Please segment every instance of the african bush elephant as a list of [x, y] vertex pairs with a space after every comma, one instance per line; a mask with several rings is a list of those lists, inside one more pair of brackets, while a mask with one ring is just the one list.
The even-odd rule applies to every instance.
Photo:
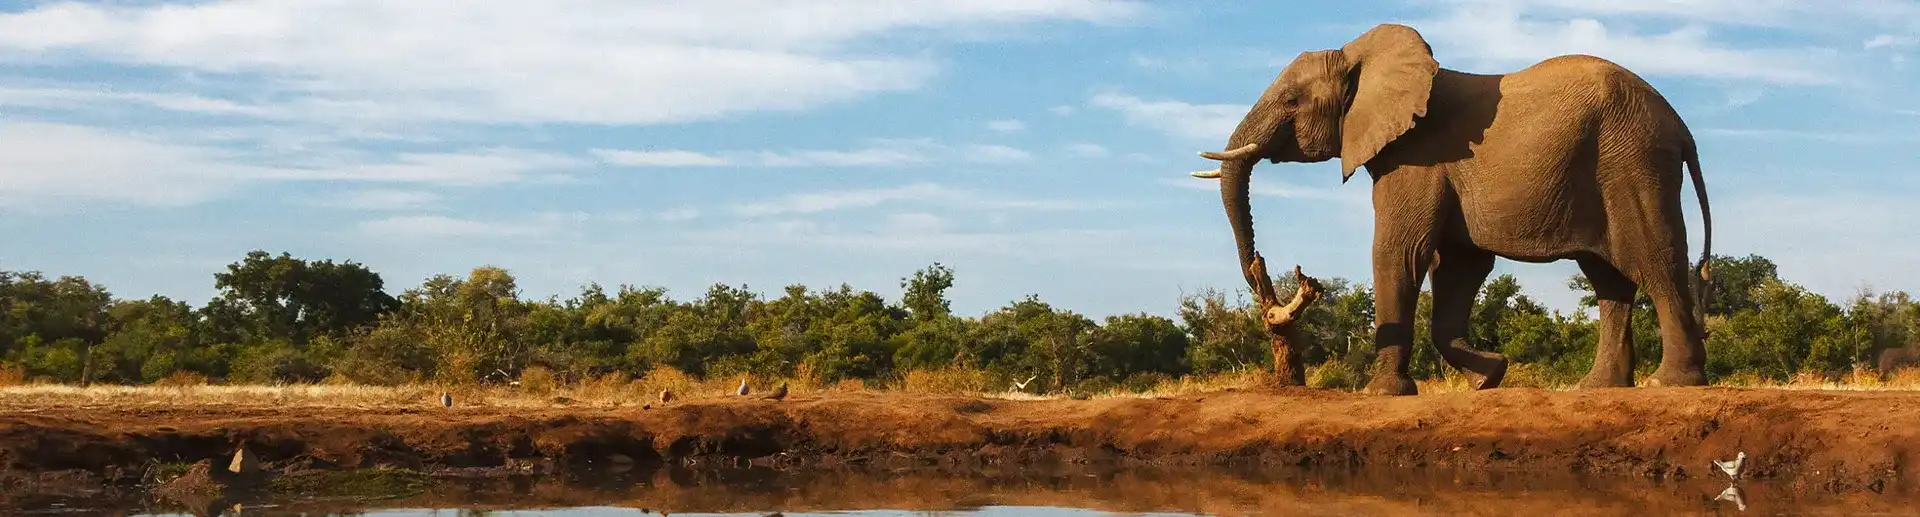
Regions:
[[1615, 63], [1585, 54], [1554, 57], [1512, 73], [1491, 76], [1439, 68], [1425, 39], [1412, 27], [1383, 23], [1337, 49], [1304, 52], [1279, 73], [1233, 131], [1223, 152], [1200, 152], [1221, 167], [1192, 175], [1217, 179], [1244, 271], [1255, 255], [1248, 196], [1250, 170], [1258, 162], [1320, 162], [1340, 158], [1344, 182], [1364, 163], [1373, 181], [1374, 230], [1372, 262], [1376, 302], [1376, 359], [1368, 393], [1411, 395], [1417, 391], [1407, 372], [1418, 291], [1428, 273], [1433, 279], [1432, 338], [1446, 363], [1479, 378], [1478, 389], [1497, 388], [1508, 366], [1503, 355], [1471, 349], [1466, 342], [1470, 308], [1496, 257], [1531, 263], [1574, 259], [1593, 285], [1599, 304], [1599, 340], [1594, 363], [1581, 387], [1633, 386], [1630, 308], [1639, 288], [1655, 302], [1663, 344], [1660, 364], [1647, 384], [1657, 386], [1704, 386], [1704, 317], [1700, 312], [1706, 281], [1696, 283], [1689, 298], [1686, 230], [1680, 197], [1683, 163], [1690, 168], [1705, 227], [1702, 257], [1694, 272], [1704, 280], [1711, 242], [1711, 221], [1694, 140], [1674, 108], [1645, 80]]

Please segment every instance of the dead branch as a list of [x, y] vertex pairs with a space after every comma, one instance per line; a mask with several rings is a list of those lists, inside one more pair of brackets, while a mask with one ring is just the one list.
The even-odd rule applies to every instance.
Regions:
[[1263, 317], [1273, 351], [1275, 374], [1280, 384], [1288, 386], [1300, 386], [1305, 384], [1304, 367], [1300, 363], [1298, 348], [1295, 344], [1299, 342], [1297, 322], [1309, 305], [1323, 296], [1324, 289], [1317, 279], [1305, 275], [1297, 264], [1293, 270], [1297, 285], [1292, 299], [1284, 305], [1280, 304], [1270, 276], [1265, 265], [1264, 258], [1255, 251], [1253, 260], [1245, 272], [1250, 284], [1254, 285], [1255, 296], [1261, 304]]

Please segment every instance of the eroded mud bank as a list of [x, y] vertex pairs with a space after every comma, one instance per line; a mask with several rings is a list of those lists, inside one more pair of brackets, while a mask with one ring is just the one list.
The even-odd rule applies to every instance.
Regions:
[[1376, 468], [1585, 475], [1673, 480], [1710, 478], [1709, 460], [1747, 452], [1747, 476], [1798, 492], [1848, 493], [1911, 490], [1920, 420], [1920, 392], [1832, 392], [1691, 388], [1552, 392], [1522, 389], [1409, 397], [1377, 397], [1313, 390], [1231, 392], [1173, 398], [1025, 401], [897, 394], [797, 395], [785, 401], [711, 399], [643, 409], [376, 408], [372, 409], [191, 407], [48, 408], [0, 413], [0, 464], [15, 478], [68, 472], [121, 483], [150, 473], [153, 465], [211, 460], [222, 467], [242, 443], [270, 470], [355, 469], [385, 466], [443, 475], [488, 476], [587, 465], [671, 465], [682, 468], [754, 465], [772, 467], [945, 467], [971, 469], [1073, 465], [1104, 467], [1177, 466]]

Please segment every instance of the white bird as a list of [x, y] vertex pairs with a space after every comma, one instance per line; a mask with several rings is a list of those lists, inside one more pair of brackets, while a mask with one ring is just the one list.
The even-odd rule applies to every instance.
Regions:
[[1729, 501], [1734, 502], [1740, 511], [1746, 511], [1746, 506], [1738, 488], [1735, 486], [1730, 485], [1713, 500], [1718, 501]]
[[1035, 375], [1030, 377], [1027, 380], [1014, 383], [1015, 390], [1024, 390], [1028, 384], [1032, 381], [1038, 377]]
[[449, 392], [443, 392], [440, 398], [442, 405], [449, 408], [452, 406], [452, 399]]
[[747, 382], [747, 378], [743, 377], [739, 385], [736, 390], [736, 395], [740, 396], [744, 396], [748, 394], [750, 390]]
[[1746, 455], [1743, 451], [1737, 453], [1736, 458], [1730, 461], [1713, 460], [1713, 465], [1733, 479], [1739, 479]]

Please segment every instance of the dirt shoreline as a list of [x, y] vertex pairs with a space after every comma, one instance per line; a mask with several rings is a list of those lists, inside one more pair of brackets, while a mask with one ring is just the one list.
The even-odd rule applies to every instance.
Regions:
[[1305, 389], [1234, 391], [1177, 397], [1031, 401], [889, 393], [797, 394], [785, 401], [734, 399], [701, 400], [643, 409], [434, 407], [342, 408], [205, 406], [57, 407], [0, 410], [0, 470], [26, 474], [81, 470], [110, 480], [137, 477], [152, 464], [211, 461], [223, 467], [242, 442], [270, 469], [352, 469], [382, 466], [483, 476], [581, 465], [768, 466], [773, 467], [908, 466], [974, 469], [1056, 465], [1129, 466], [1228, 466], [1423, 469], [1683, 480], [1713, 478], [1708, 461], [1748, 453], [1746, 477], [1798, 493], [1907, 492], [1920, 485], [1907, 471], [1920, 457], [1920, 392], [1820, 391], [1721, 388], [1635, 389], [1556, 392], [1523, 388], [1394, 398]]

